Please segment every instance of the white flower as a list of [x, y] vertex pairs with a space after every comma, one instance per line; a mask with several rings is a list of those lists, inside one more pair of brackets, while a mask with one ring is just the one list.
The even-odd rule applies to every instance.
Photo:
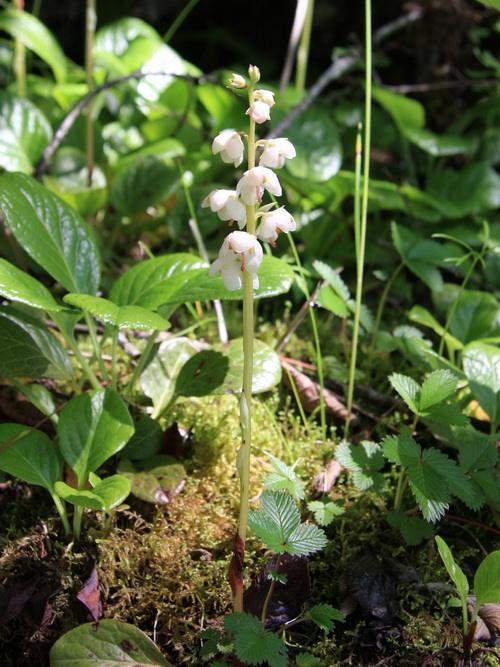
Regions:
[[219, 133], [214, 139], [212, 145], [212, 153], [215, 155], [220, 153], [222, 159], [224, 163], [233, 163], [235, 167], [239, 166], [243, 160], [244, 148], [243, 142], [238, 132], [232, 129], [226, 129]]
[[245, 206], [239, 201], [237, 192], [235, 190], [223, 189], [211, 191], [207, 197], [202, 202], [202, 208], [208, 207], [219, 216], [222, 221], [226, 221], [235, 220], [241, 229], [245, 225], [246, 219], [246, 213]]
[[271, 91], [263, 89], [256, 89], [253, 94], [253, 99], [264, 103], [271, 107], [275, 104], [274, 93]]
[[260, 79], [260, 71], [258, 67], [254, 65], [249, 65], [248, 71], [249, 77], [252, 83], [257, 83]]
[[275, 210], [263, 213], [261, 217], [261, 221], [257, 231], [257, 235], [260, 239], [274, 245], [280, 232], [286, 233], [291, 231], [295, 231], [296, 227], [295, 221], [291, 214], [283, 207], [282, 207]]
[[242, 231], [236, 231], [229, 234], [224, 241], [219, 252], [218, 257], [211, 266], [209, 272], [210, 275], [220, 274], [227, 289], [234, 292], [242, 287], [242, 280], [243, 272], [246, 271], [253, 274], [252, 282], [255, 289], [259, 286], [259, 281], [256, 273], [262, 261], [263, 255], [263, 251], [261, 246], [255, 236]]
[[287, 138], [277, 138], [264, 142], [264, 149], [259, 161], [259, 165], [262, 166], [272, 168], [283, 168], [286, 159], [293, 159], [296, 155], [296, 150], [292, 143]]
[[251, 169], [245, 172], [237, 184], [236, 191], [244, 203], [248, 205], [254, 205], [261, 200], [265, 190], [276, 196], [281, 196], [282, 192], [281, 186], [275, 173], [265, 167], [259, 166]]
[[246, 87], [246, 81], [244, 77], [236, 73], [232, 73], [230, 78], [227, 84], [231, 87], [240, 89]]
[[259, 125], [265, 122], [270, 119], [270, 106], [264, 102], [260, 101], [253, 101], [248, 109], [247, 108], [246, 114]]

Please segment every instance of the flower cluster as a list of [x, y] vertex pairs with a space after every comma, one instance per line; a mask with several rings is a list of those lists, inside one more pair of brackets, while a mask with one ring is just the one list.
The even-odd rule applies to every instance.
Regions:
[[[268, 90], [254, 88], [261, 76], [257, 67], [249, 66], [249, 81], [240, 75], [233, 74], [228, 84], [232, 89], [248, 89], [249, 106], [246, 112], [250, 119], [250, 131], [247, 138], [249, 166], [238, 181], [235, 190], [225, 189], [212, 190], [202, 202], [202, 207], [208, 207], [224, 221], [237, 223], [240, 231], [233, 231], [225, 238], [217, 258], [210, 268], [210, 275], [220, 274], [227, 289], [232, 291], [242, 288], [244, 271], [251, 274], [254, 288], [260, 286], [257, 273], [263, 257], [263, 251], [258, 239], [274, 246], [280, 232], [288, 233], [295, 230], [296, 224], [291, 214], [283, 207], [276, 207], [275, 203], [261, 205], [265, 191], [274, 197], [281, 197], [282, 189], [278, 178], [272, 169], [282, 168], [286, 160], [294, 158], [296, 154], [293, 144], [286, 138], [254, 141], [255, 124], [260, 124], [270, 119], [270, 111], [275, 102], [274, 93]], [[224, 163], [238, 167], [243, 162], [245, 147], [240, 133], [232, 129], [225, 129], [216, 136], [212, 144], [213, 155], [219, 155]]]

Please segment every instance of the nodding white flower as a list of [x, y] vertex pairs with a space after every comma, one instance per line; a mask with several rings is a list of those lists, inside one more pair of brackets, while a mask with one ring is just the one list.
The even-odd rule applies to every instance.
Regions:
[[247, 84], [246, 85], [246, 81], [244, 77], [236, 73], [232, 73], [230, 78], [228, 82], [228, 85], [233, 88], [239, 88], [237, 89], [245, 88]]
[[271, 91], [263, 89], [256, 89], [253, 94], [253, 99], [264, 103], [271, 107], [275, 104], [274, 93]]
[[260, 71], [258, 67], [254, 65], [249, 65], [248, 72], [249, 77], [252, 83], [257, 83], [260, 79]]
[[201, 203], [203, 208], [208, 207], [219, 216], [222, 221], [226, 221], [235, 220], [238, 224], [240, 228], [244, 227], [246, 220], [246, 210], [244, 205], [239, 201], [237, 192], [235, 190], [223, 189], [218, 189], [210, 192]]
[[270, 106], [264, 102], [256, 100], [252, 102], [246, 113], [253, 120], [258, 124], [261, 124], [269, 120], [270, 120]]
[[244, 172], [242, 177], [237, 184], [236, 191], [244, 203], [248, 205], [254, 205], [260, 201], [265, 190], [276, 196], [281, 196], [282, 189], [276, 174], [268, 168], [262, 166], [258, 166]]
[[264, 149], [259, 161], [259, 165], [262, 166], [272, 168], [283, 168], [286, 159], [293, 159], [296, 155], [296, 150], [292, 143], [287, 138], [277, 138], [264, 142]]
[[229, 234], [224, 241], [222, 245], [217, 258], [210, 267], [209, 274], [211, 275], [220, 274], [227, 289], [234, 292], [242, 287], [242, 281], [243, 272], [247, 271], [252, 274], [253, 287], [256, 288], [260, 285], [256, 273], [262, 261], [263, 253], [262, 247], [255, 236], [243, 231], [236, 231]]
[[286, 233], [291, 231], [295, 231], [296, 227], [295, 221], [291, 214], [283, 207], [277, 208], [279, 209], [264, 212], [261, 217], [261, 221], [257, 231], [257, 235], [260, 239], [273, 245], [276, 241], [280, 232]]
[[242, 163], [244, 152], [244, 145], [239, 133], [232, 129], [226, 129], [219, 133], [214, 139], [212, 145], [212, 153], [215, 155], [220, 153], [222, 159], [224, 163], [233, 163], [236, 168]]

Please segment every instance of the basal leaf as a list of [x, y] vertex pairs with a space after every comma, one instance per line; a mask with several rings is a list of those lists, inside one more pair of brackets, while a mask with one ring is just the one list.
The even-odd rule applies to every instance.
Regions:
[[60, 497], [74, 505], [90, 509], [110, 511], [122, 503], [130, 493], [131, 489], [131, 483], [129, 479], [122, 475], [113, 475], [97, 482], [92, 489], [75, 489], [63, 482], [57, 482], [55, 486], [55, 490]]
[[447, 544], [440, 536], [436, 536], [435, 539], [440, 556], [451, 579], [456, 587], [460, 597], [463, 601], [467, 596], [469, 591], [469, 586], [467, 578], [460, 567], [456, 562]]
[[500, 351], [497, 347], [481, 343], [473, 343], [465, 348], [463, 359], [464, 370], [468, 380], [470, 388], [474, 396], [483, 409], [487, 412], [492, 422], [497, 423], [500, 418]]
[[6, 260], [0, 258], [0, 295], [12, 301], [23, 303], [32, 307], [51, 312], [59, 311], [63, 308], [57, 303], [48, 289], [41, 283], [33, 277], [18, 268]]
[[485, 557], [479, 566], [475, 574], [474, 581], [474, 592], [476, 596], [476, 605], [478, 609], [484, 604], [495, 604], [500, 603], [500, 550], [496, 550]]
[[[252, 390], [253, 393], [260, 393], [269, 391], [281, 382], [281, 363], [277, 354], [271, 347], [261, 341], [255, 340], [254, 344]], [[243, 377], [243, 341], [240, 337], [239, 338], [231, 340], [225, 351], [229, 361], [229, 368], [223, 384], [221, 386], [221, 390], [225, 392], [232, 392], [237, 393], [241, 392]]]
[[120, 329], [149, 330], [166, 330], [169, 326], [169, 322], [156, 313], [139, 306], [118, 306], [107, 299], [85, 294], [74, 294], [70, 293], [64, 297], [64, 301], [69, 304], [77, 307], [84, 311], [88, 311], [97, 318], [104, 322]]

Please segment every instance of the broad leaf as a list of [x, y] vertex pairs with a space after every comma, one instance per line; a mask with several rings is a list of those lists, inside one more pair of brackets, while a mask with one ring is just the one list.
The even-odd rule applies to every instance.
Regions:
[[18, 241], [32, 258], [69, 291], [95, 294], [98, 288], [100, 280], [100, 258], [96, 243], [90, 229], [72, 208], [29, 176], [17, 173], [5, 173], [0, 178], [0, 209], [6, 223]]
[[159, 453], [162, 448], [164, 434], [161, 427], [157, 421], [144, 414], [134, 425], [135, 429], [134, 434], [119, 454], [122, 459], [138, 460], [146, 459]]
[[131, 483], [131, 493], [142, 501], [158, 504], [168, 504], [181, 491], [184, 486], [187, 473], [183, 465], [175, 458], [165, 455], [156, 455], [149, 458], [132, 463], [126, 460], [120, 461], [119, 473], [129, 479]]
[[133, 424], [125, 404], [116, 392], [110, 389], [89, 392], [75, 397], [68, 402], [61, 412], [58, 426], [59, 444], [62, 455], [77, 477], [80, 488], [86, 481], [90, 472], [94, 472], [110, 457], [122, 449], [133, 434]]
[[30, 50], [50, 66], [56, 79], [60, 82], [64, 81], [66, 77], [67, 63], [66, 58], [63, 52], [54, 36], [42, 22], [32, 14], [15, 9], [9, 8], [0, 13], [0, 29], [17, 38]]
[[496, 550], [484, 558], [477, 570], [474, 577], [474, 591], [476, 598], [476, 606], [478, 609], [484, 604], [496, 604], [500, 603], [500, 550]]
[[403, 95], [395, 93], [379, 86], [375, 86], [373, 90], [373, 97], [390, 115], [398, 127], [402, 132], [407, 127], [416, 128], [423, 128], [425, 124], [425, 110], [421, 103]]
[[131, 489], [131, 482], [127, 477], [117, 474], [98, 481], [91, 489], [75, 489], [63, 482], [56, 482], [55, 487], [55, 491], [60, 497], [74, 505], [81, 507], [98, 510], [110, 511], [122, 503], [130, 493]]
[[441, 537], [437, 536], [435, 538], [439, 553], [447, 571], [456, 588], [459, 595], [462, 600], [466, 599], [469, 591], [469, 586], [467, 578], [460, 567], [456, 562], [446, 542]]
[[224, 354], [214, 350], [204, 350], [192, 356], [184, 363], [176, 379], [175, 386], [175, 394], [179, 396], [205, 396], [218, 391], [222, 388], [229, 369], [229, 358]]
[[86, 217], [95, 213], [107, 203], [107, 182], [104, 172], [97, 166], [93, 166], [91, 184], [89, 186], [88, 171], [85, 155], [79, 150], [68, 147], [60, 150], [55, 160], [51, 165], [50, 175], [45, 175], [43, 181], [48, 188], [73, 208], [82, 216]]
[[104, 298], [94, 296], [85, 294], [68, 294], [64, 297], [64, 301], [69, 304], [77, 307], [84, 311], [88, 311], [98, 319], [104, 322], [120, 329], [149, 330], [166, 330], [169, 326], [169, 322], [156, 313], [139, 306], [118, 306], [114, 303]]
[[387, 520], [389, 524], [400, 531], [405, 543], [411, 546], [419, 545], [423, 540], [431, 538], [433, 534], [433, 528], [431, 524], [419, 517], [413, 516], [409, 516], [401, 512], [389, 512], [387, 516]]
[[344, 622], [345, 618], [343, 614], [337, 609], [327, 604], [322, 603], [312, 606], [306, 613], [306, 618], [314, 622], [318, 627], [326, 632], [330, 631], [333, 627], [333, 622], [335, 621]]
[[406, 127], [403, 131], [404, 136], [412, 143], [419, 147], [423, 151], [434, 157], [447, 157], [456, 155], [472, 153], [476, 148], [478, 143], [474, 138], [462, 136], [445, 134], [438, 134], [425, 129], [414, 127]]
[[469, 215], [479, 214], [500, 207], [500, 175], [485, 162], [474, 161], [458, 171], [447, 169], [434, 170], [429, 180], [428, 193], [445, 216], [449, 218], [459, 218]]
[[488, 414], [492, 422], [496, 424], [500, 418], [500, 350], [496, 347], [482, 343], [474, 343], [466, 347], [463, 358], [463, 365], [472, 393], [480, 405]]
[[148, 665], [155, 667], [169, 667], [169, 663], [164, 658], [153, 642], [139, 629], [131, 625], [115, 620], [103, 619], [96, 623], [89, 623], [78, 626], [58, 639], [51, 649], [50, 654], [50, 663], [51, 667], [84, 667], [109, 667], [119, 664], [144, 667]]
[[433, 291], [440, 291], [443, 286], [442, 276], [436, 267], [445, 260], [449, 253], [442, 245], [434, 241], [422, 239], [413, 232], [408, 229], [393, 222], [391, 226], [392, 236], [394, 244], [406, 266]]
[[110, 198], [111, 203], [121, 215], [132, 215], [144, 211], [149, 207], [161, 203], [166, 196], [171, 185], [171, 176], [172, 172], [163, 161], [152, 155], [148, 155], [138, 158], [117, 172], [111, 189]]
[[490, 293], [478, 291], [465, 291], [456, 303], [450, 324], [450, 333], [465, 344], [486, 338], [500, 337], [500, 305], [494, 296]]
[[[281, 365], [279, 357], [273, 349], [263, 342], [255, 340], [254, 345], [253, 364], [252, 393], [260, 393], [269, 391], [281, 382]], [[229, 345], [225, 348], [225, 352], [229, 360], [229, 368], [223, 384], [220, 389], [224, 392], [232, 392], [237, 393], [241, 392], [243, 379], [243, 339], [239, 338], [230, 341]]]
[[439, 336], [444, 336], [447, 347], [452, 351], [463, 349], [463, 343], [448, 332], [445, 332], [444, 328], [434, 317], [429, 311], [421, 306], [414, 306], [411, 310], [408, 315], [411, 321], [431, 329]]
[[161, 38], [152, 26], [137, 18], [125, 17], [108, 24], [98, 30], [95, 37], [94, 46], [94, 51], [97, 56], [100, 52], [111, 53], [118, 57], [123, 55], [134, 41], [139, 38], [147, 38], [160, 44]]
[[0, 139], [2, 146], [0, 157], [0, 166], [9, 171], [20, 171], [26, 173], [31, 173], [40, 156], [52, 137], [52, 129], [49, 122], [38, 108], [27, 99], [13, 96], [4, 92], [0, 94]]
[[53, 493], [55, 484], [61, 475], [61, 460], [55, 444], [49, 439], [47, 435], [37, 430], [31, 430], [27, 427], [20, 424], [4, 423], [0, 425], [0, 470], [31, 484], [42, 486]]
[[423, 413], [433, 406], [452, 396], [456, 389], [458, 381], [457, 377], [449, 371], [445, 370], [438, 370], [427, 375], [421, 387], [418, 402], [419, 411]]
[[51, 312], [59, 311], [63, 308], [56, 302], [51, 293], [44, 285], [27, 273], [21, 270], [6, 260], [0, 258], [0, 295], [12, 301], [23, 303], [32, 307]]
[[63, 379], [69, 379], [72, 375], [72, 368], [71, 363], [65, 351], [57, 339], [40, 321], [10, 307], [0, 307], [0, 346], [2, 350], [0, 357], [0, 377], [28, 377], [36, 379], [43, 377], [51, 377]]

